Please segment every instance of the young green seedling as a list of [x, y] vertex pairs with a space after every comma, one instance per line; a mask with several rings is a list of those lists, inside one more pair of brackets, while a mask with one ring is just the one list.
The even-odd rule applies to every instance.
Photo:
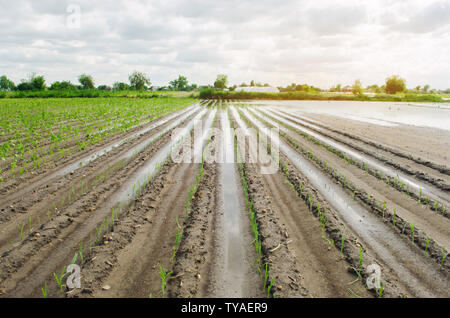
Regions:
[[41, 289], [43, 298], [47, 298], [47, 284], [48, 283], [44, 282], [44, 287]]
[[346, 236], [345, 233], [344, 234], [341, 238], [341, 242], [340, 253], [341, 258], [343, 258], [343, 251], [345, 239]]
[[272, 278], [270, 283], [268, 287], [268, 291], [267, 296], [270, 297], [270, 292], [274, 282], [274, 278]]
[[25, 225], [25, 222], [23, 222], [20, 226], [19, 224], [17, 225], [19, 232], [20, 240], [22, 240], [24, 236], [23, 230]]
[[62, 286], [63, 288], [62, 281], [63, 277], [65, 273], [66, 267], [67, 266], [64, 266], [60, 277], [55, 273], [54, 274], [55, 279], [61, 291], [62, 291]]
[[169, 272], [160, 266], [160, 270], [161, 286], [161, 291], [163, 299], [165, 295], [166, 283], [167, 285], [167, 280], [170, 276], [173, 273], [171, 272], [173, 271]]
[[380, 286], [377, 290], [377, 293], [378, 297], [382, 297], [384, 290], [384, 286], [385, 288], [383, 281], [382, 283], [381, 281]]
[[441, 262], [441, 266], [442, 266], [445, 260], [446, 256], [446, 250], [445, 246], [443, 247], [442, 248], [442, 253]]
[[427, 249], [430, 242], [432, 238], [430, 237], [428, 237], [425, 243], [425, 255], [427, 255]]

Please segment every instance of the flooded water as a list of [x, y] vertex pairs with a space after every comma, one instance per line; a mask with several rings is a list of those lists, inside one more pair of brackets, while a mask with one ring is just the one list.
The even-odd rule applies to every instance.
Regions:
[[450, 103], [429, 103], [385, 102], [331, 101], [249, 101], [248, 104], [254, 105], [279, 107], [281, 109], [300, 114], [310, 113], [331, 115], [353, 120], [386, 126], [394, 126], [400, 124], [443, 129], [450, 130]]
[[[441, 274], [430, 260], [419, 253], [409, 244], [400, 238], [381, 220], [352, 199], [344, 190], [310, 162], [304, 158], [280, 139], [279, 146], [280, 151], [286, 155], [292, 163], [309, 181], [339, 213], [352, 230], [376, 253], [377, 257], [392, 268], [405, 286], [414, 294], [419, 297], [436, 297], [448, 295], [449, 279]], [[259, 130], [267, 134], [267, 128], [247, 111], [242, 111]]]
[[[207, 111], [206, 109], [203, 109], [197, 116], [186, 125], [184, 130], [180, 130], [178, 134], [172, 137], [170, 142], [161, 149], [151, 158], [144, 163], [134, 175], [123, 183], [109, 203], [112, 206], [116, 205], [122, 202], [126, 202], [132, 198], [139, 185], [144, 185], [147, 180], [156, 174], [158, 165], [160, 165], [165, 162], [167, 157], [178, 142], [188, 134], [195, 124], [201, 124], [200, 120]], [[203, 136], [196, 136], [201, 138], [201, 142], [195, 143], [194, 150], [194, 156], [201, 154], [203, 145], [209, 133], [209, 129], [203, 129]], [[216, 110], [210, 111], [204, 127], [210, 127], [214, 118]]]
[[[448, 194], [433, 188], [424, 183], [415, 180], [396, 170], [394, 170], [365, 155], [359, 153], [340, 143], [336, 142], [309, 129], [294, 123], [292, 121], [300, 123], [303, 125], [319, 130], [323, 130], [319, 127], [305, 122], [300, 119], [292, 117], [271, 109], [263, 112], [268, 114], [274, 118], [287, 125], [305, 133], [338, 150], [358, 161], [363, 162], [369, 167], [377, 170], [388, 176], [397, 178], [401, 182], [408, 186], [410, 190], [415, 192], [418, 194], [421, 190], [424, 195], [447, 206], [450, 206], [450, 198]], [[278, 124], [266, 117], [263, 118], [273, 125], [278, 126]]]
[[[236, 165], [232, 160], [224, 160], [225, 163], [219, 163], [219, 199], [220, 223], [219, 256], [216, 261], [218, 278], [215, 297], [245, 297], [245, 286], [248, 268], [251, 268], [246, 260], [245, 246], [247, 243], [242, 222], [243, 216], [247, 217], [240, 194], [242, 190], [239, 187], [239, 182]], [[229, 124], [227, 112], [222, 110], [220, 116], [223, 137], [223, 141], [221, 149], [223, 157], [234, 158], [234, 139]]]

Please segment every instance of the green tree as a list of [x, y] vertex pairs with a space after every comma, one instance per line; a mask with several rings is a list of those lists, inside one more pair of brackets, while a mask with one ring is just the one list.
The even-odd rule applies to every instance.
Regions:
[[376, 84], [375, 84], [368, 86], [367, 89], [371, 89], [372, 90], [376, 93], [381, 93], [382, 91], [380, 87]]
[[5, 90], [10, 91], [15, 89], [16, 88], [15, 84], [4, 75], [0, 77], [0, 90]]
[[45, 80], [44, 76], [40, 75], [38, 76], [34, 73], [33, 72], [30, 76], [29, 83], [31, 86], [33, 90], [45, 90], [46, 87]]
[[255, 82], [253, 79], [250, 83], [251, 88], [252, 87], [255, 86]]
[[146, 88], [146, 85], [151, 85], [150, 79], [143, 73], [141, 72], [134, 71], [133, 73], [129, 75], [130, 87], [136, 90], [142, 90]]
[[391, 94], [396, 94], [396, 93], [405, 91], [406, 87], [405, 80], [401, 78], [397, 75], [394, 75], [385, 79], [385, 89], [386, 93]]
[[73, 84], [69, 81], [63, 81], [61, 82], [57, 81], [53, 83], [52, 83], [48, 90], [76, 90], [78, 89], [76, 85]]
[[82, 87], [82, 89], [95, 89], [95, 85], [92, 76], [84, 74], [83, 74], [79, 76], [78, 80]]
[[175, 79], [169, 83], [172, 88], [173, 86], [173, 89], [179, 91], [186, 90], [188, 86], [188, 81], [186, 77], [184, 76], [178, 75], [180, 76], [176, 79]]
[[24, 80], [23, 79], [21, 83], [17, 85], [17, 90], [21, 91], [25, 91], [32, 90], [33, 88], [33, 87], [30, 82]]
[[131, 87], [127, 84], [122, 82], [115, 82], [113, 85], [113, 90], [120, 91], [124, 91], [129, 89]]
[[430, 87], [431, 86], [427, 84], [427, 86], [426, 84], [423, 88], [424, 93], [427, 93]]
[[227, 87], [228, 80], [227, 75], [222, 74], [218, 74], [216, 80], [214, 83], [214, 87], [219, 90], [224, 89]]
[[357, 79], [352, 87], [352, 93], [355, 95], [362, 95], [363, 93], [362, 87], [361, 85], [361, 81], [358, 79]]
[[420, 92], [421, 88], [421, 86], [419, 85], [415, 87], [415, 90], [418, 92]]

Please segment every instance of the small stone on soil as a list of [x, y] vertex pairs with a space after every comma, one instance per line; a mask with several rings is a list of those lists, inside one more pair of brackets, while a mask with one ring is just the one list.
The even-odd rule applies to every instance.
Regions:
[[101, 288], [104, 290], [109, 290], [111, 287], [108, 285], [106, 285]]

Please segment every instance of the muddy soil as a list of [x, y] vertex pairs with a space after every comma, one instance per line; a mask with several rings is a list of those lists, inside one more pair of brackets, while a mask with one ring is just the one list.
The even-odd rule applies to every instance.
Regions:
[[368, 194], [381, 205], [386, 204], [385, 209], [386, 218], [395, 208], [398, 216], [402, 218], [410, 224], [414, 224], [416, 229], [424, 230], [427, 237], [431, 237], [442, 246], [450, 246], [450, 220], [435, 212], [421, 205], [413, 198], [405, 193], [398, 192], [387, 186], [385, 182], [381, 180], [361, 169], [332, 154], [322, 147], [311, 141], [306, 140], [300, 135], [292, 131], [284, 130], [280, 134], [295, 145], [298, 149], [302, 149], [301, 154], [311, 152], [323, 162], [326, 161], [329, 170], [332, 169], [338, 171], [346, 185], [351, 182], [355, 190], [359, 193], [364, 193]]
[[[369, 253], [384, 261], [384, 265], [391, 268], [400, 276], [402, 276], [402, 283], [407, 284], [399, 289], [403, 293], [411, 293], [416, 296], [429, 297], [433, 295], [442, 297], [447, 293], [446, 289], [442, 283], [448, 280], [446, 271], [442, 272], [439, 267], [429, 263], [424, 255], [420, 251], [416, 251], [409, 241], [408, 242], [405, 238], [403, 242], [395, 241], [394, 237], [396, 232], [382, 226], [376, 219], [358, 206], [347, 204], [347, 208], [361, 215], [359, 217], [366, 218], [365, 222], [361, 224], [357, 223], [351, 216], [344, 208], [345, 204], [338, 203], [346, 197], [342, 191], [335, 187], [324, 178], [319, 182], [314, 181], [314, 188], [320, 184], [320, 190], [325, 196], [329, 200], [335, 201], [333, 194], [334, 192], [340, 199], [334, 203], [338, 204], [339, 217], [343, 217], [341, 223], [348, 223], [352, 229], [358, 232], [358, 236], [362, 237], [365, 242], [371, 249], [375, 248]], [[407, 249], [413, 264], [406, 266], [402, 265], [398, 268], [399, 263], [395, 266], [395, 257], [408, 257], [405, 255], [399, 256]], [[373, 230], [368, 227], [372, 222], [375, 230], [376, 226], [387, 235], [392, 237], [388, 245], [382, 242], [387, 236], [376, 238], [376, 231], [370, 234]], [[303, 167], [300, 169], [303, 173], [308, 171], [303, 169], [313, 169], [305, 162], [299, 165], [296, 163], [296, 168]], [[431, 273], [435, 273], [425, 279], [422, 286], [426, 289], [422, 290], [416, 286], [423, 277]], [[289, 150], [289, 161], [292, 161], [294, 154]], [[441, 276], [437, 281], [434, 275]], [[325, 188], [320, 182], [324, 182], [327, 187]], [[399, 250], [396, 244], [403, 247]], [[283, 153], [289, 148], [283, 148]], [[394, 249], [393, 254], [388, 249]], [[329, 187], [334, 188], [331, 193]], [[361, 228], [367, 229], [361, 232]], [[421, 270], [423, 274], [418, 274]], [[369, 235], [375, 235], [373, 238]], [[393, 258], [394, 254], [398, 255]], [[383, 243], [386, 246], [382, 247]]]
[[[133, 158], [126, 160], [122, 159], [125, 154], [129, 154], [130, 150], [140, 144], [146, 145], [148, 139], [158, 135], [169, 125], [174, 121], [169, 121], [168, 123], [134, 140], [128, 142], [113, 150], [107, 154], [93, 161], [88, 165], [76, 170], [72, 173], [34, 189], [32, 194], [14, 202], [10, 205], [5, 206], [0, 218], [2, 225], [0, 240], [0, 251], [4, 251], [8, 246], [20, 240], [20, 234], [16, 225], [21, 225], [26, 224], [25, 230], [28, 230], [30, 221], [33, 229], [38, 228], [44, 222], [49, 219], [49, 215], [59, 213], [67, 207], [83, 193], [88, 192], [89, 188], [94, 187], [115, 174], [125, 170], [129, 170], [128, 162], [138, 162], [142, 163], [145, 159], [145, 155], [139, 159]], [[162, 141], [157, 140], [148, 146], [148, 148], [159, 147], [165, 142], [170, 139], [171, 130], [162, 136]], [[189, 121], [195, 114], [186, 120]]]
[[449, 167], [450, 155], [450, 132], [445, 130], [406, 125], [401, 125], [393, 127], [389, 127], [360, 122], [329, 115], [307, 113], [303, 117], [313, 119], [324, 125], [361, 138], [370, 140], [393, 149], [397, 149], [403, 152], [426, 161], [430, 161], [444, 166]]
[[[270, 272], [275, 281], [274, 294], [281, 297], [373, 297], [360, 282], [355, 282], [355, 277], [349, 269], [349, 265], [333, 246], [323, 238], [321, 228], [317, 220], [309, 210], [307, 205], [298, 195], [292, 185], [279, 170], [276, 174], [261, 174], [260, 165], [250, 164], [244, 164], [249, 182], [249, 192], [254, 202], [258, 220], [261, 227], [261, 236], [265, 244], [271, 241], [270, 245], [265, 249], [270, 266]], [[273, 242], [274, 235], [278, 242]]]
[[[175, 278], [169, 285], [170, 297], [264, 297], [262, 282], [257, 273], [257, 268], [255, 264], [257, 257], [252, 244], [252, 236], [249, 224], [249, 216], [245, 208], [245, 203], [242, 193], [236, 165], [232, 163], [217, 163], [212, 162], [204, 164], [204, 175], [194, 196], [189, 214], [183, 225], [183, 238], [176, 254], [173, 274]], [[221, 151], [223, 144], [213, 142], [218, 140], [219, 136], [213, 135], [208, 150], [207, 158], [214, 158], [216, 154]], [[230, 123], [225, 119], [223, 109], [218, 116], [216, 127], [220, 128]], [[229, 205], [230, 201], [235, 201], [236, 205]]]
[[296, 123], [324, 136], [332, 139], [360, 152], [368, 155], [396, 169], [414, 177], [438, 188], [448, 192], [450, 191], [450, 168], [444, 165], [440, 165], [426, 160], [421, 159], [410, 154], [401, 151], [375, 142], [367, 138], [363, 138], [347, 133], [342, 132], [334, 128], [330, 128], [323, 125], [295, 115], [293, 116], [284, 112], [280, 112]]

